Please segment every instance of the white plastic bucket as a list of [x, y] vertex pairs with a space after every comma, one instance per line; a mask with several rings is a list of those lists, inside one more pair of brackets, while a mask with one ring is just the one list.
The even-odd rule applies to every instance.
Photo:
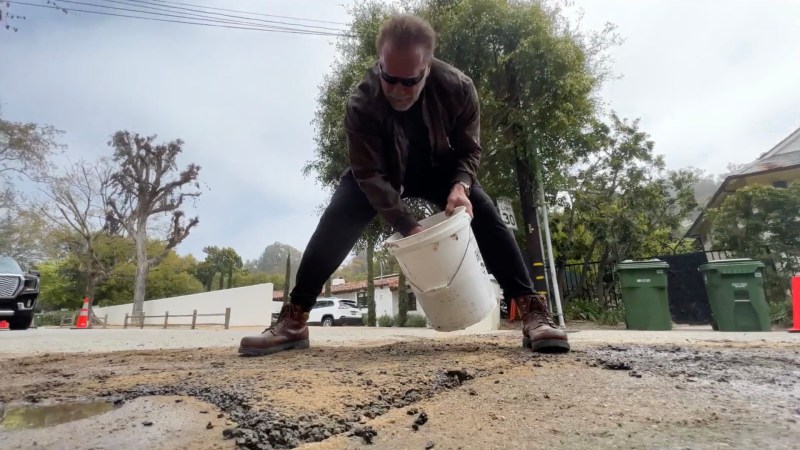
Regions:
[[485, 319], [496, 305], [497, 301], [492, 291], [488, 275], [470, 225], [471, 218], [464, 207], [458, 207], [449, 218], [442, 212], [424, 219], [420, 223], [424, 231], [405, 238], [399, 233], [392, 235], [384, 245], [397, 260], [426, 316], [434, 329], [441, 331], [462, 330]]

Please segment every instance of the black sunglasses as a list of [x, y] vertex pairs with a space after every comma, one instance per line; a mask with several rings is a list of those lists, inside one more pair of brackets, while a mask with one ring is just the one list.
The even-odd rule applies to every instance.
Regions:
[[398, 83], [406, 87], [411, 87], [416, 85], [422, 81], [425, 75], [425, 70], [423, 70], [421, 74], [415, 77], [411, 77], [405, 78], [401, 77], [397, 77], [386, 74], [383, 70], [380, 64], [378, 66], [381, 78], [389, 84], [394, 85]]

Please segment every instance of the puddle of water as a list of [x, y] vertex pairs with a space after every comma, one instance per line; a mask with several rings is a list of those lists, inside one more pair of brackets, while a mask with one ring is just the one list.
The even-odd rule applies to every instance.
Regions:
[[108, 412], [115, 408], [114, 404], [106, 401], [96, 401], [88, 403], [71, 403], [42, 406], [43, 405], [17, 406], [7, 407], [5, 413], [0, 421], [0, 429], [7, 431], [34, 428], [42, 428], [82, 419]]

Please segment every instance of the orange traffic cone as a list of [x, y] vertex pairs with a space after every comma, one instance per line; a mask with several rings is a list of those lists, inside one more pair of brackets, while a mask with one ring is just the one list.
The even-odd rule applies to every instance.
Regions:
[[509, 321], [513, 322], [516, 318], [518, 314], [517, 306], [516, 303], [515, 299], [512, 299], [509, 314]]
[[7, 321], [3, 320], [1, 321], [0, 322], [0, 331], [9, 331], [10, 329], [9, 324]]
[[75, 326], [70, 329], [90, 329], [91, 327], [89, 316], [89, 301], [88, 297], [84, 297], [84, 303], [80, 311], [80, 313]]

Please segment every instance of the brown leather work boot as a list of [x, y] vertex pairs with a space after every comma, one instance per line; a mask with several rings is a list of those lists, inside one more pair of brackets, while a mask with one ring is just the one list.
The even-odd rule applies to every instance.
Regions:
[[570, 348], [567, 335], [564, 331], [557, 329], [548, 308], [546, 299], [540, 295], [530, 295], [516, 299], [517, 306], [520, 312], [523, 322], [523, 346], [537, 352], [552, 353], [568, 352]]
[[309, 334], [307, 323], [309, 314], [298, 305], [287, 304], [282, 307], [277, 323], [265, 330], [260, 335], [244, 337], [240, 342], [239, 353], [245, 356], [261, 356], [292, 349], [309, 349]]

